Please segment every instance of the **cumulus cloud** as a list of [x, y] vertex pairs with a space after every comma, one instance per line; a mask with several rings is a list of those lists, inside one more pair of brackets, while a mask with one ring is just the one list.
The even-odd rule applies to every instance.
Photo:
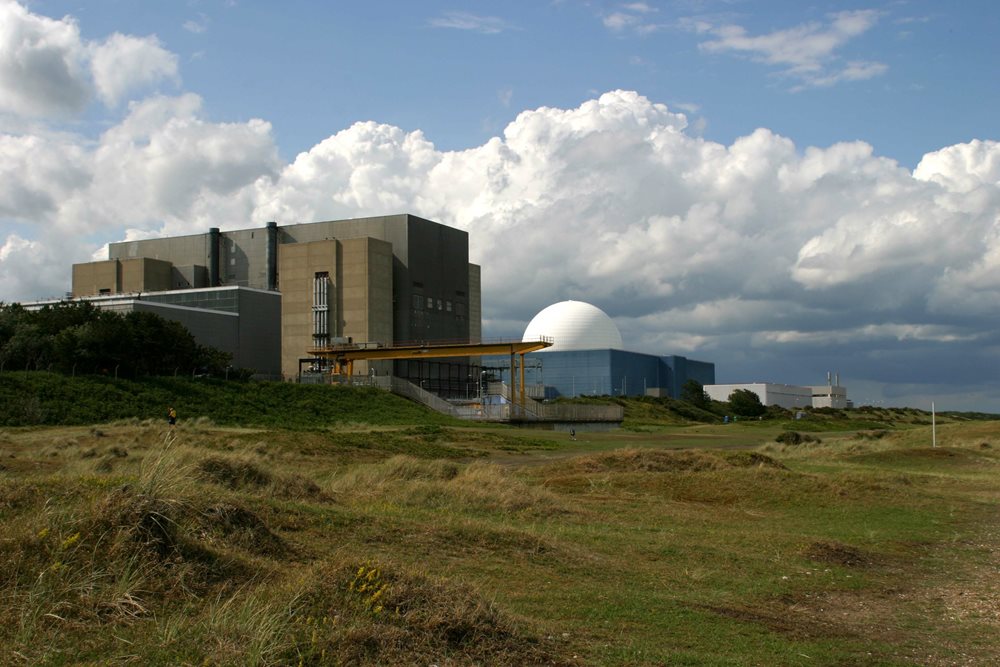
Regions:
[[34, 14], [13, 0], [0, 0], [0, 110], [28, 117], [67, 116], [83, 111], [95, 95], [108, 106], [117, 105], [124, 96], [138, 89], [148, 88], [162, 80], [178, 80], [177, 57], [162, 47], [156, 37], [138, 37], [116, 34], [101, 42], [83, 40], [75, 21], [68, 17], [57, 20]]
[[98, 94], [103, 102], [109, 106], [116, 106], [125, 95], [137, 88], [149, 86], [165, 79], [178, 81], [178, 59], [176, 55], [163, 48], [156, 37], [139, 38], [116, 33], [102, 43], [93, 47], [91, 64], [94, 80]]
[[90, 89], [87, 81], [86, 54], [76, 23], [69, 17], [58, 20], [32, 14], [19, 4], [8, 0], [0, 0], [0, 110], [26, 115], [56, 115], [73, 113], [84, 109], [90, 97]]
[[64, 262], [66, 255], [59, 244], [46, 241], [26, 239], [16, 234], [11, 234], [0, 244], [0, 282], [3, 286], [0, 302], [11, 302], [19, 300], [18, 295], [33, 294], [41, 297], [60, 298], [68, 291], [72, 268]]
[[827, 23], [811, 22], [759, 35], [752, 35], [742, 26], [735, 24], [714, 25], [704, 21], [690, 21], [686, 24], [698, 34], [710, 34], [712, 38], [700, 43], [698, 48], [709, 53], [733, 52], [746, 55], [759, 62], [780, 67], [783, 74], [802, 82], [797, 88], [830, 86], [843, 81], [855, 81], [873, 78], [884, 74], [888, 68], [884, 63], [853, 60], [844, 65], [839, 64], [837, 53], [846, 43], [873, 28], [881, 15], [875, 10], [853, 10], [829, 14]]
[[190, 94], [177, 97], [155, 97], [131, 105], [125, 118], [94, 142], [72, 135], [0, 136], [0, 220], [16, 221], [21, 232], [7, 234], [0, 257], [0, 301], [62, 294], [68, 287], [68, 271], [38, 271], [37, 266], [68, 267], [72, 262], [88, 261], [98, 245], [125, 235], [135, 238], [202, 231], [209, 226], [243, 227], [256, 206], [252, 187], [257, 180], [272, 178], [281, 166], [269, 123], [257, 119], [242, 123], [211, 123], [200, 118], [201, 98]]

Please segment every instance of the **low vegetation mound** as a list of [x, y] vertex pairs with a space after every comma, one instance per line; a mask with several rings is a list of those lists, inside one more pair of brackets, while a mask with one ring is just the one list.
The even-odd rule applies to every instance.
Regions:
[[774, 438], [777, 443], [792, 445], [797, 445], [805, 443], [821, 443], [822, 441], [818, 438], [808, 434], [804, 434], [797, 431], [784, 431]]
[[341, 664], [364, 665], [408, 664], [505, 664], [514, 665], [557, 664], [538, 638], [524, 632], [515, 621], [475, 591], [451, 582], [401, 568], [373, 562], [323, 562], [312, 568], [297, 588], [298, 600], [292, 623], [296, 644], [295, 651], [300, 664]]
[[874, 563], [874, 557], [855, 547], [835, 541], [817, 541], [807, 546], [803, 553], [804, 557], [812, 561], [849, 567], [863, 567]]
[[788, 470], [787, 466], [775, 459], [762, 453], [750, 451], [740, 451], [724, 454], [725, 461], [735, 467], [741, 467], [745, 468], [754, 467], [763, 467], [782, 470]]
[[665, 450], [628, 448], [573, 458], [569, 464], [581, 472], [593, 473], [598, 472], [696, 472], [731, 467], [727, 461], [711, 453], [695, 450]]
[[197, 471], [205, 479], [231, 489], [236, 489], [249, 487], [258, 488], [268, 485], [272, 482], [272, 476], [250, 460], [239, 460], [218, 456], [214, 456], [203, 460], [197, 466]]
[[851, 460], [870, 464], [920, 468], [927, 467], [980, 465], [984, 463], [995, 464], [996, 459], [973, 449], [968, 449], [960, 447], [916, 447], [914, 448], [897, 448], [861, 453], [852, 456]]
[[396, 456], [378, 463], [355, 466], [334, 479], [328, 487], [332, 495], [349, 503], [374, 499], [390, 499], [398, 503], [436, 508], [454, 508], [457, 512], [470, 510], [505, 513], [549, 513], [563, 509], [557, 497], [542, 488], [525, 483], [509, 470], [498, 465], [484, 462], [475, 462], [463, 465], [448, 461], [415, 459], [409, 456]]

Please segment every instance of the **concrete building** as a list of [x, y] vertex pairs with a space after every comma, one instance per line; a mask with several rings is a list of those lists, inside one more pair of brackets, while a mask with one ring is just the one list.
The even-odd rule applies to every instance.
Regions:
[[844, 408], [849, 407], [846, 388], [839, 385], [839, 377], [836, 385], [831, 384], [816, 386], [798, 386], [774, 383], [706, 384], [704, 388], [710, 398], [719, 401], [728, 401], [730, 394], [739, 389], [751, 391], [757, 395], [763, 405], [768, 406], [773, 405], [792, 410], [808, 407], [821, 407]]
[[[531, 393], [536, 398], [573, 397], [587, 395], [638, 396], [644, 395], [678, 397], [684, 382], [693, 379], [703, 384], [715, 383], [715, 368], [713, 363], [689, 359], [675, 355], [660, 356], [625, 350], [620, 331], [608, 315], [593, 305], [577, 301], [564, 301], [543, 309], [529, 323], [521, 339], [528, 341], [544, 338], [553, 340], [553, 345], [545, 350], [525, 355], [526, 384], [534, 388]], [[510, 380], [501, 358], [484, 358], [484, 366], [491, 366], [504, 381]]]
[[[446, 340], [479, 342], [481, 335], [480, 267], [468, 262], [468, 233], [408, 214], [280, 226], [271, 221], [265, 227], [222, 232], [214, 227], [204, 234], [110, 244], [108, 260], [73, 265], [72, 296], [82, 298], [134, 295], [138, 300], [169, 299], [186, 293], [189, 300], [183, 307], [202, 308], [220, 288], [233, 288], [279, 295], [273, 323], [259, 332], [262, 339], [278, 341], [275, 359], [268, 365], [287, 378], [297, 377], [309, 358], [308, 349], [341, 339], [386, 345], [417, 341]], [[452, 376], [464, 384], [471, 373], [466, 359], [439, 361], [377, 362], [372, 369], [381, 374], [390, 372], [403, 377]], [[240, 290], [235, 313], [242, 317], [247, 314], [246, 298]], [[260, 343], [241, 336], [238, 347]], [[370, 371], [366, 363], [355, 366], [357, 374]], [[195, 333], [200, 342], [208, 342], [201, 334]]]
[[[231, 354], [233, 368], [253, 369], [258, 377], [276, 379], [281, 378], [280, 357], [280, 326], [281, 298], [279, 293], [236, 286], [213, 288], [89, 295], [84, 297], [98, 308], [122, 313], [135, 312], [150, 312], [183, 325], [200, 344]], [[23, 304], [26, 308], [35, 309], [58, 304], [61, 300], [45, 300]]]
[[812, 391], [809, 387], [805, 387], [774, 383], [743, 383], [741, 384], [708, 384], [704, 386], [705, 391], [711, 399], [719, 401], [727, 401], [732, 393], [737, 390], [748, 390], [756, 394], [763, 405], [768, 406], [774, 405], [789, 409], [800, 409], [812, 405]]

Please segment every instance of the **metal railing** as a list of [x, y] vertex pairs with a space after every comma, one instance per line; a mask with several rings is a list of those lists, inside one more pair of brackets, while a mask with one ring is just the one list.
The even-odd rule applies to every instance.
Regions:
[[[551, 404], [541, 403], [525, 395], [522, 409], [519, 397], [516, 403], [511, 403], [515, 407], [513, 414], [525, 420], [531, 420], [561, 422], [581, 421], [586, 422], [621, 422], [624, 415], [624, 407], [616, 405], [601, 406], [595, 405], [561, 404]], [[491, 383], [490, 388], [491, 393], [496, 389], [506, 400], [510, 401], [510, 388], [504, 383]]]

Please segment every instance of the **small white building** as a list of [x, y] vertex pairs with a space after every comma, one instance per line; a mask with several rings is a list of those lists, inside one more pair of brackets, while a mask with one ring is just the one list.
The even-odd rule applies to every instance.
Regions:
[[756, 394], [764, 406], [776, 405], [788, 409], [799, 409], [813, 405], [813, 388], [773, 383], [742, 383], [740, 384], [727, 384], [705, 385], [704, 389], [711, 399], [721, 401], [728, 401], [731, 394], [737, 390], [748, 390]]
[[821, 385], [811, 387], [812, 393], [812, 405], [815, 409], [823, 407], [841, 409], [850, 407], [850, 402], [847, 398], [847, 389], [841, 386]]
[[838, 409], [850, 407], [846, 387], [840, 386], [838, 375], [836, 384], [829, 382], [825, 385], [807, 387], [774, 383], [750, 383], [705, 385], [704, 390], [712, 400], [728, 401], [730, 395], [737, 389], [750, 390], [757, 395], [763, 405], [768, 406], [774, 405], [793, 410], [811, 406], [815, 408], [825, 407]]

